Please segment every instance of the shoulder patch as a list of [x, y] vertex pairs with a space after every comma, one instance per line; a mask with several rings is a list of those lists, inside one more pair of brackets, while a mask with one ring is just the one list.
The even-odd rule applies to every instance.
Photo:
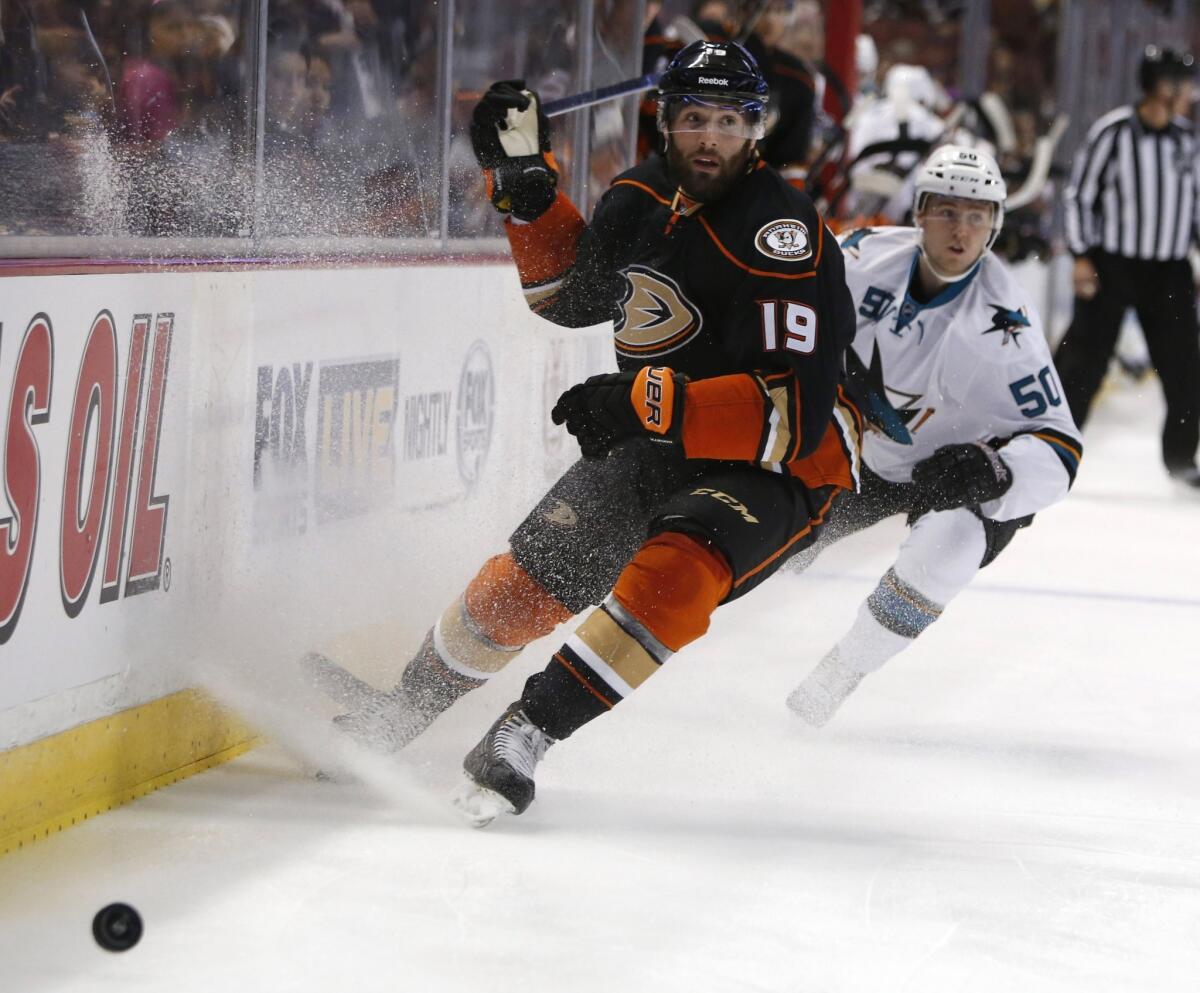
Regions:
[[1012, 341], [1019, 349], [1021, 346], [1020, 335], [1031, 327], [1031, 323], [1023, 310], [995, 304], [988, 304], [992, 309], [992, 325], [983, 331], [984, 335], [1000, 332], [1002, 334], [1001, 345], [1006, 346]]
[[856, 258], [859, 256], [860, 246], [863, 240], [868, 237], [877, 233], [877, 229], [869, 227], [859, 227], [844, 235], [840, 240], [840, 244], [843, 250], [850, 253]]
[[801, 220], [788, 218], [783, 218], [768, 222], [759, 229], [754, 240], [755, 248], [763, 255], [769, 258], [785, 261], [802, 261], [811, 257], [813, 253], [812, 244], [807, 227]]

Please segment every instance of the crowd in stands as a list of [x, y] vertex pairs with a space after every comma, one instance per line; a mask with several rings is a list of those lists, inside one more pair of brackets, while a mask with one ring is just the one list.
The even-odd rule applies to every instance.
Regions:
[[[439, 102], [438, 6], [423, 0], [269, 0], [263, 93], [258, 93], [258, 3], [251, 0], [0, 0], [0, 234], [59, 235], [428, 237], [440, 233], [442, 156], [448, 155], [450, 236], [498, 233], [465, 137], [471, 105], [491, 79], [523, 74], [547, 101], [572, 91], [578, 57], [573, 4], [550, 6], [531, 0], [458, 0], [451, 101]], [[762, 146], [765, 157], [792, 181], [806, 187], [833, 221], [887, 216], [888, 189], [901, 205], [904, 156], [885, 163], [861, 153], [895, 128], [897, 100], [910, 130], [934, 140], [945, 131], [954, 101], [950, 72], [916, 67], [918, 47], [912, 36], [866, 14], [869, 33], [859, 39], [858, 84], [853, 94], [826, 62], [823, 4], [815, 0], [697, 0], [691, 3], [650, 0], [645, 4], [643, 70], [660, 69], [675, 50], [697, 37], [741, 39], [764, 66], [772, 87], [770, 131]], [[1023, 88], [1011, 49], [994, 47], [989, 86], [1008, 115], [998, 142], [995, 121], [976, 107], [949, 124], [997, 147], [1005, 170], [1019, 181], [1029, 168], [1035, 138], [1046, 129], [1048, 108]], [[594, 199], [628, 160], [628, 123], [615, 103], [592, 111], [589, 191]], [[636, 7], [627, 0], [596, 0], [596, 57], [629, 47], [622, 18]], [[1043, 237], [1047, 213], [1037, 205], [1015, 215], [1003, 244], [1018, 254]], [[643, 101], [637, 155], [649, 154], [656, 144], [651, 99]], [[556, 128], [556, 154], [569, 164], [578, 135], [565, 118]], [[624, 74], [612, 58], [608, 77], [593, 82], [613, 82]], [[448, 142], [439, 115], [444, 112], [452, 123]]]
[[[347, 234], [428, 235], [437, 227], [438, 129], [434, 113], [437, 9], [421, 0], [271, 0], [268, 11], [264, 93], [256, 93], [258, 47], [254, 21], [259, 5], [248, 0], [1, 0], [0, 5], [0, 175], [0, 233], [223, 236], [248, 234]], [[3, 187], [32, 184], [31, 196], [14, 197]]]

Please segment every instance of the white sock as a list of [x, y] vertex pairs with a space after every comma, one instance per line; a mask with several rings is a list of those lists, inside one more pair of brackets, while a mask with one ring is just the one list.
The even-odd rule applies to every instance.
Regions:
[[839, 640], [833, 650], [849, 668], [865, 674], [877, 671], [890, 659], [912, 644], [915, 639], [905, 637], [887, 629], [876, 620], [865, 602], [860, 605], [856, 619], [850, 630]]

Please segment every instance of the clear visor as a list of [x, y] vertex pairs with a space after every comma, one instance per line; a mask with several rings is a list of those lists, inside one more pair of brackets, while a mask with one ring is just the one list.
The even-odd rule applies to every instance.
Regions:
[[991, 228], [995, 217], [995, 206], [989, 202], [975, 201], [961, 201], [953, 203], [943, 201], [926, 204], [922, 212], [922, 217], [926, 223], [933, 223], [950, 226], [958, 226], [977, 231]]
[[657, 114], [659, 131], [666, 135], [690, 133], [707, 133], [747, 140], [760, 139], [765, 135], [765, 108], [762, 100], [723, 99], [716, 96], [680, 95], [668, 95], [659, 98]]

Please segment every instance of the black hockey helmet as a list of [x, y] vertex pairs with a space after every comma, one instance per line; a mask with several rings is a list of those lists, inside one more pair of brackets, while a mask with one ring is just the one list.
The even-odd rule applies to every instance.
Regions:
[[658, 95], [704, 95], [767, 102], [768, 85], [756, 60], [744, 46], [735, 42], [717, 42], [698, 40], [687, 45], [676, 54], [660, 77], [658, 87]]
[[1177, 51], [1170, 48], [1161, 48], [1155, 45], [1148, 45], [1144, 51], [1139, 64], [1138, 75], [1139, 84], [1143, 92], [1149, 93], [1159, 81], [1164, 79], [1177, 80], [1195, 77], [1196, 71], [1195, 60], [1191, 53]]
[[706, 104], [712, 102], [736, 108], [745, 121], [747, 138], [761, 138], [765, 130], [765, 108], [768, 101], [769, 87], [757, 62], [746, 48], [735, 42], [717, 42], [698, 40], [686, 46], [677, 53], [659, 78], [657, 95], [659, 130], [665, 133], [674, 107], [684, 103], [693, 102]]

